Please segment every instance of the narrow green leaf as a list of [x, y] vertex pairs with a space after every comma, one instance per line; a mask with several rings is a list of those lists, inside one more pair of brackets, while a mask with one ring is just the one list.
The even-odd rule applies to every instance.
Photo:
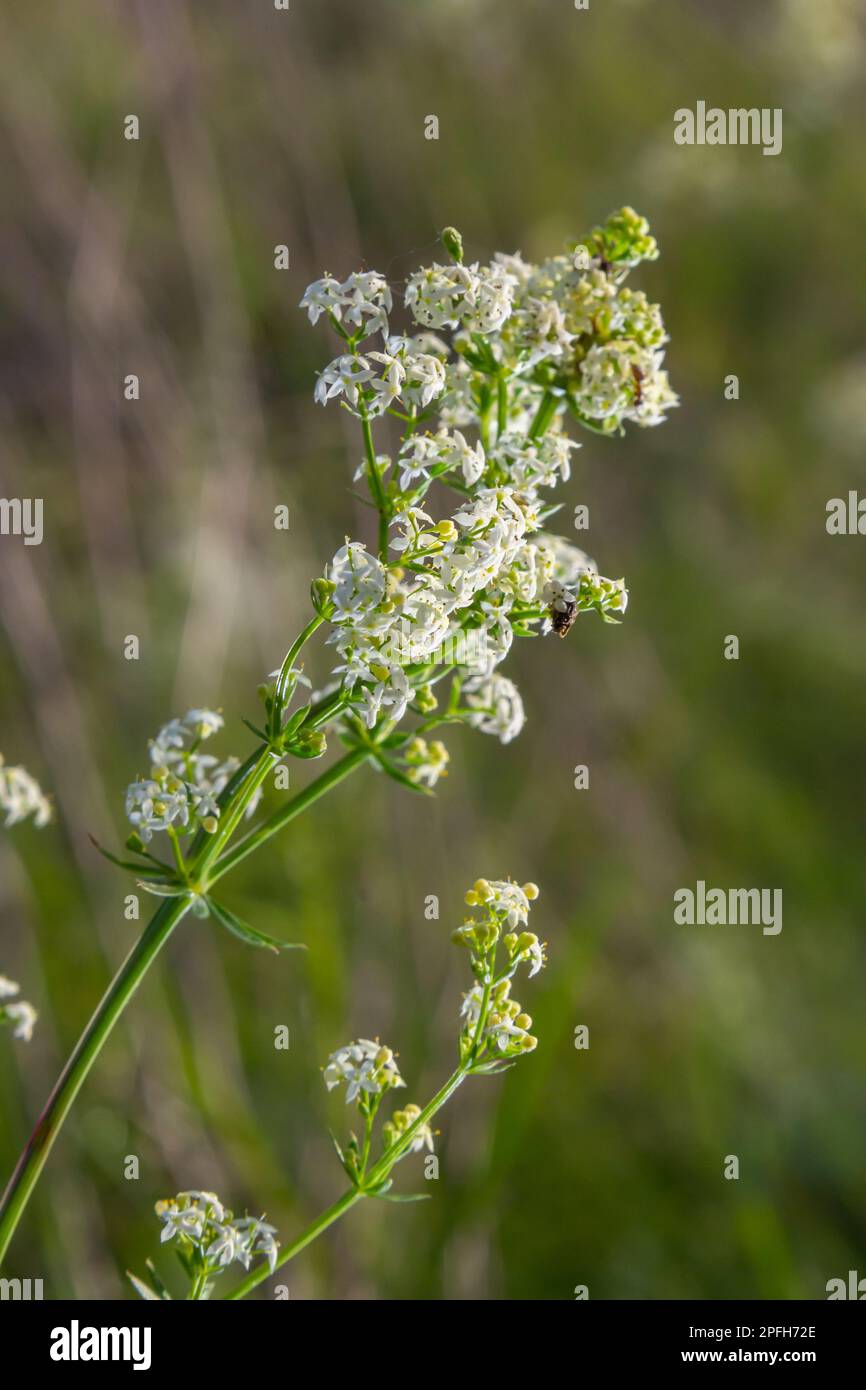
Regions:
[[[120, 859], [100, 845], [93, 835], [87, 836], [95, 848], [104, 858], [119, 868], [144, 875], [153, 875], [158, 876], [171, 871], [171, 865], [163, 865], [158, 861], [154, 860], [154, 867], [150, 868], [146, 865]], [[147, 857], [152, 859], [152, 855]]]
[[216, 902], [212, 897], [208, 896], [206, 900], [216, 920], [234, 935], [248, 944], [270, 950], [275, 953], [286, 950], [299, 949], [308, 949], [304, 943], [290, 943], [275, 939], [249, 925], [228, 909]]
[[191, 897], [192, 895], [189, 888], [176, 882], [172, 883], [158, 882], [149, 882], [139, 879], [137, 885], [153, 895], [166, 898], [179, 897]]
[[375, 1192], [368, 1195], [384, 1200], [399, 1203], [408, 1203], [431, 1199], [432, 1194], [397, 1194], [386, 1192]]

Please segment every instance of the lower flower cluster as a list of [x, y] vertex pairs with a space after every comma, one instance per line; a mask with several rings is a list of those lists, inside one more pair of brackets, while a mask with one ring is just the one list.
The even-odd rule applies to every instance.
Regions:
[[[275, 1268], [279, 1249], [275, 1228], [260, 1218], [250, 1217], [236, 1218], [213, 1192], [193, 1190], [156, 1203], [156, 1213], [163, 1224], [161, 1243], [174, 1242], [190, 1284], [189, 1298], [196, 1300], [209, 1298], [212, 1279], [236, 1261], [247, 1271], [256, 1256], [263, 1257], [272, 1273]], [[156, 1289], [152, 1288], [130, 1273], [130, 1279], [140, 1296], [150, 1300], [171, 1297], [149, 1265]]]

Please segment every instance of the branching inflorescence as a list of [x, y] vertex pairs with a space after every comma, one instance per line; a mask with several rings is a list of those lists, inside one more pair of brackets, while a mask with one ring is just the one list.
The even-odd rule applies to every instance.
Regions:
[[[216, 1276], [237, 1259], [246, 1269], [257, 1254], [263, 1260], [228, 1297], [239, 1300], [294, 1257], [363, 1197], [403, 1202], [422, 1200], [428, 1194], [394, 1194], [393, 1171], [405, 1156], [434, 1153], [433, 1118], [467, 1077], [499, 1074], [536, 1046], [531, 1018], [511, 995], [512, 980], [522, 965], [532, 977], [546, 964], [546, 948], [528, 928], [530, 905], [539, 895], [535, 884], [479, 879], [464, 897], [471, 911], [452, 935], [453, 942], [467, 949], [475, 984], [465, 993], [459, 1014], [458, 1063], [448, 1080], [424, 1107], [412, 1102], [393, 1109], [380, 1128], [377, 1158], [373, 1153], [380, 1110], [391, 1092], [406, 1087], [394, 1052], [377, 1039], [360, 1039], [335, 1049], [322, 1071], [327, 1091], [345, 1090], [345, 1103], [357, 1110], [360, 1133], [351, 1132], [346, 1142], [333, 1141], [350, 1188], [288, 1247], [280, 1252], [274, 1229], [258, 1217], [235, 1220], [213, 1193], [191, 1192], [157, 1204], [156, 1211], [163, 1224], [162, 1241], [175, 1241], [188, 1283], [187, 1299], [208, 1299]], [[151, 1284], [129, 1275], [138, 1293], [147, 1300], [171, 1297], [152, 1263], [148, 1263]]]
[[[245, 761], [213, 755], [202, 746], [223, 728], [221, 713], [198, 708], [164, 726], [150, 744], [149, 767], [127, 790], [128, 859], [101, 851], [163, 901], [88, 1024], [15, 1171], [0, 1208], [1, 1259], [65, 1116], [107, 1036], [165, 941], [188, 911], [211, 918], [247, 942], [276, 951], [283, 948], [214, 898], [213, 888], [224, 875], [360, 766], [369, 763], [409, 789], [428, 796], [448, 771], [449, 753], [437, 732], [457, 722], [508, 743], [521, 732], [525, 717], [520, 691], [500, 669], [516, 636], [565, 635], [589, 611], [616, 624], [628, 606], [624, 580], [604, 578], [583, 550], [546, 528], [557, 509], [546, 494], [569, 478], [576, 442], [566, 431], [570, 420], [602, 436], [661, 423], [676, 400], [662, 363], [666, 336], [659, 308], [625, 283], [630, 270], [659, 253], [645, 220], [626, 207], [560, 254], [538, 264], [500, 253], [487, 265], [465, 263], [460, 235], [450, 228], [441, 237], [448, 259], [410, 274], [402, 298], [407, 331], [393, 332], [396, 295], [382, 274], [359, 271], [341, 281], [328, 274], [308, 287], [301, 302], [312, 324], [325, 320], [340, 340], [340, 352], [320, 373], [313, 395], [319, 403], [337, 402], [358, 421], [364, 451], [355, 478], [364, 478], [376, 517], [374, 545], [347, 537], [311, 588], [313, 614], [277, 669], [259, 688], [264, 716], [248, 726], [259, 742]], [[371, 1166], [367, 1125], [396, 1072], [389, 1050], [364, 1039], [335, 1053], [324, 1074], [331, 1083], [344, 1078], [365, 1119], [365, 1137], [339, 1148], [352, 1188], [316, 1229], [282, 1253], [288, 1259], [361, 1196], [383, 1196], [395, 1161], [431, 1140], [429, 1119], [466, 1074], [497, 1069], [534, 1045], [527, 1017], [509, 994], [517, 961], [542, 964], [541, 948], [519, 929], [531, 893], [512, 884], [479, 884], [473, 891], [489, 916], [459, 929], [458, 938], [469, 946], [477, 983], [465, 998], [459, 1071], [428, 1107], [397, 1110], [384, 1127], [384, 1151]], [[239, 832], [255, 811], [269, 774], [286, 758], [318, 759], [331, 739], [343, 744], [342, 756], [269, 815]], [[335, 657], [319, 691], [309, 689], [300, 653], [320, 628]], [[497, 976], [487, 950], [508, 952], [505, 972]], [[512, 927], [502, 935], [498, 913], [507, 897]], [[380, 451], [373, 433], [386, 428], [396, 439]], [[197, 1296], [215, 1271], [206, 1269]]]

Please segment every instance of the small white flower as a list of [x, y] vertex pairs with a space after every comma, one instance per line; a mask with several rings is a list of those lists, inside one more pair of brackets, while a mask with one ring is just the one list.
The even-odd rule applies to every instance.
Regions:
[[307, 309], [310, 323], [315, 325], [322, 313], [331, 313], [339, 320], [342, 313], [342, 301], [340, 293], [340, 282], [329, 274], [310, 284], [305, 291], [299, 307]]
[[319, 375], [314, 392], [314, 399], [319, 404], [324, 405], [330, 400], [342, 394], [352, 406], [358, 406], [360, 389], [372, 381], [375, 374], [367, 358], [359, 355], [344, 354], [330, 363]]
[[385, 596], [387, 584], [387, 574], [385, 568], [376, 556], [370, 554], [364, 545], [347, 539], [346, 543], [335, 555], [327, 571], [327, 578], [336, 585], [333, 597], [335, 608], [334, 621], [353, 619], [381, 603]]
[[522, 699], [517, 688], [509, 678], [494, 673], [488, 676], [474, 676], [462, 687], [467, 704], [474, 712], [469, 717], [469, 723], [483, 733], [496, 735], [502, 744], [507, 744], [519, 735], [525, 722], [525, 714]]
[[0, 1005], [0, 1021], [10, 1022], [13, 1026], [13, 1039], [29, 1042], [32, 1038], [34, 1026], [38, 1016], [37, 1012], [31, 1004], [22, 1000]]
[[332, 1054], [323, 1072], [324, 1081], [329, 1091], [341, 1084], [347, 1084], [346, 1102], [350, 1103], [362, 1095], [377, 1095], [387, 1089], [404, 1086], [393, 1053], [376, 1040], [361, 1039], [341, 1048]]
[[4, 826], [13, 826], [31, 815], [37, 828], [42, 828], [50, 821], [52, 813], [51, 804], [33, 777], [22, 767], [7, 766], [0, 754], [0, 812], [4, 813]]

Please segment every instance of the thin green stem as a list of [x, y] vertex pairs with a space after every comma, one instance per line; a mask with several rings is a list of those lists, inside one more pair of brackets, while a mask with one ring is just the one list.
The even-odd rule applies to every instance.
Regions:
[[189, 898], [166, 899], [156, 912], [114, 979], [92, 1017], [60, 1076], [31, 1137], [12, 1175], [0, 1206], [0, 1262], [4, 1256], [16, 1227], [66, 1117], [84, 1080], [123, 1010], [161, 949], [188, 909]]
[[541, 437], [546, 431], [552, 421], [556, 408], [556, 397], [553, 392], [546, 390], [543, 396], [528, 431], [527, 438], [533, 440]]
[[[374, 1164], [364, 1181], [367, 1189], [376, 1187], [386, 1180], [395, 1164], [406, 1152], [419, 1128], [430, 1121], [468, 1075], [468, 1063], [463, 1063], [451, 1076], [396, 1143]], [[275, 1267], [279, 1269], [290, 1261], [369, 1193], [353, 1187], [314, 1220], [296, 1240], [282, 1250]], [[226, 1297], [230, 1300], [240, 1300], [270, 1276], [268, 1265], [263, 1265], [249, 1274], [236, 1289]]]
[[497, 440], [501, 439], [507, 427], [508, 409], [508, 387], [505, 375], [501, 373], [497, 379]]
[[369, 748], [353, 749], [318, 778], [252, 831], [216, 863], [214, 871], [209, 875], [208, 882], [212, 885], [244, 858], [257, 849], [303, 811], [344, 779], [370, 756]]
[[168, 833], [172, 849], [173, 855], [179, 878], [181, 882], [186, 882], [186, 866], [182, 850], [179, 841], [178, 835], [173, 826], [168, 826]]
[[[364, 1194], [356, 1189], [351, 1189], [328, 1208], [289, 1246], [284, 1248], [277, 1262], [276, 1268], [283, 1266], [297, 1255], [360, 1200]], [[252, 1272], [236, 1289], [226, 1296], [228, 1300], [238, 1300], [243, 1298], [269, 1276], [270, 1270], [266, 1264]]]
[[361, 420], [370, 487], [379, 514], [378, 543], [379, 559], [387, 562], [388, 550], [388, 505], [374, 444], [370, 420], [364, 415]]
[[301, 650], [309, 639], [325, 621], [320, 614], [315, 614], [293, 643], [282, 663], [274, 695], [274, 702], [268, 731], [272, 739], [280, 733], [285, 705], [285, 683]]
[[[0, 1206], [0, 1263], [5, 1253], [58, 1134], [83, 1083], [119, 1017], [160, 950], [191, 904], [189, 896], [165, 899], [138, 940], [90, 1020], [48, 1100], [41, 1117], [13, 1173]], [[217, 871], [207, 876], [208, 885], [216, 880], [364, 762], [369, 755], [369, 748], [354, 750], [306, 788], [215, 866]], [[253, 753], [226, 789], [230, 796], [225, 807], [226, 820], [236, 824], [274, 758], [268, 748]], [[213, 846], [218, 836], [208, 837], [198, 855], [186, 867], [191, 882], [199, 885], [213, 858]]]

